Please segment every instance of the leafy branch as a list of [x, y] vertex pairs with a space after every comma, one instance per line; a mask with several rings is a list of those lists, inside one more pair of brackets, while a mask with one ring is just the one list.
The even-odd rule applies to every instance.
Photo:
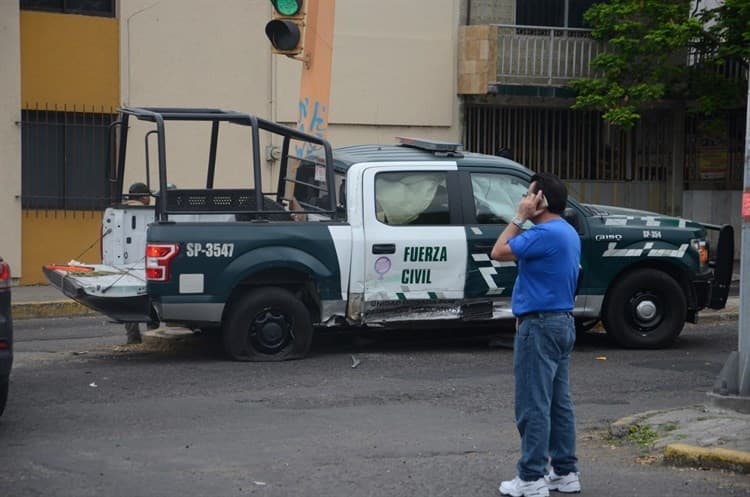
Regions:
[[[690, 11], [691, 3], [687, 0], [611, 0], [606, 3], [596, 3], [585, 13], [585, 20], [592, 28], [592, 37], [605, 43], [609, 49], [592, 60], [592, 65], [597, 76], [573, 81], [572, 86], [579, 93], [573, 108], [599, 110], [608, 122], [628, 129], [637, 123], [643, 110], [666, 100], [694, 102], [696, 111], [708, 114], [742, 100], [741, 82], [726, 76], [719, 70], [730, 61], [742, 60], [746, 64], [750, 57], [750, 3], [745, 0], [726, 0], [724, 4], [714, 9]], [[688, 65], [688, 59], [699, 62]]]

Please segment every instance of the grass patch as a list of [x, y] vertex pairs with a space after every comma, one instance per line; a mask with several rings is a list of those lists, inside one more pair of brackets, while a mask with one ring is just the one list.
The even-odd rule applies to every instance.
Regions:
[[646, 449], [651, 448], [658, 438], [658, 433], [649, 425], [634, 424], [629, 429], [629, 433], [625, 438], [630, 442], [637, 445], [642, 448]]

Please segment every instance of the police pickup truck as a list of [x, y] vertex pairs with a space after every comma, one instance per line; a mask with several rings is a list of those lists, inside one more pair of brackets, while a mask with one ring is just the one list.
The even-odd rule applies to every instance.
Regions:
[[[377, 327], [402, 328], [406, 325], [452, 326], [512, 318], [510, 300], [517, 269], [514, 262], [496, 262], [488, 256], [497, 237], [513, 217], [517, 203], [527, 189], [532, 172], [512, 160], [462, 151], [459, 144], [403, 138], [399, 145], [362, 145], [332, 149], [327, 140], [243, 113], [209, 109], [123, 108], [113, 128], [119, 135], [114, 181], [122, 192], [130, 120], [148, 122], [145, 141], [155, 134], [158, 182], [154, 206], [113, 206], [105, 212], [102, 231], [104, 264], [89, 266], [72, 261], [64, 266], [45, 266], [46, 277], [67, 295], [120, 321], [159, 320], [195, 329], [220, 330], [227, 355], [236, 360], [279, 360], [303, 357], [308, 353], [315, 328], [338, 325], [353, 330]], [[602, 321], [608, 335], [623, 347], [652, 348], [668, 346], [703, 308], [724, 308], [732, 271], [732, 228], [713, 226], [647, 212], [583, 204], [570, 197], [564, 217], [576, 228], [582, 240], [581, 276], [573, 312], [581, 329]], [[209, 132], [205, 184], [198, 188], [168, 188], [165, 129], [175, 121], [199, 123]], [[215, 188], [218, 131], [233, 127], [242, 128], [252, 146], [247, 186]], [[260, 191], [269, 167], [261, 162], [262, 138], [280, 144], [280, 162], [273, 192]], [[717, 246], [710, 250], [706, 229], [717, 230]], [[147, 145], [145, 162], [148, 176], [149, 150]]]

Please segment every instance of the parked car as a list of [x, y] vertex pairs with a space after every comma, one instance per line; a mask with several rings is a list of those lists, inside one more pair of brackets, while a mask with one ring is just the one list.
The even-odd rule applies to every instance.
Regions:
[[0, 416], [4, 411], [8, 395], [9, 385], [9, 379], [13, 358], [12, 349], [13, 337], [13, 333], [11, 309], [11, 292], [10, 288], [11, 276], [10, 266], [0, 257]]

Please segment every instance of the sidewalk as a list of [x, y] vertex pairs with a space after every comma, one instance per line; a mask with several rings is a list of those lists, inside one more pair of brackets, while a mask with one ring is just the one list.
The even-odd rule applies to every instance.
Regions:
[[750, 415], [706, 405], [697, 405], [660, 411], [650, 411], [625, 417], [610, 425], [610, 435], [625, 440], [654, 440], [650, 450], [662, 452], [664, 461], [668, 464], [704, 469], [722, 469], [750, 475]]
[[[663, 452], [665, 463], [677, 465], [686, 465], [691, 467], [724, 469], [750, 474], [750, 415], [708, 406], [711, 402], [707, 396], [707, 406], [696, 405], [661, 411], [651, 411], [622, 418], [610, 425], [610, 433], [615, 437], [626, 439], [633, 432], [647, 432], [654, 440], [653, 449]], [[12, 310], [14, 319], [23, 319], [47, 317], [65, 317], [97, 314], [86, 307], [73, 301], [50, 285], [12, 287]], [[737, 320], [739, 316], [739, 296], [730, 296], [724, 309], [700, 311], [698, 323]]]
[[49, 285], [36, 285], [32, 286], [16, 286], [11, 288], [12, 315], [14, 319], [46, 318], [79, 316], [96, 314], [96, 312], [70, 299], [57, 289]]

